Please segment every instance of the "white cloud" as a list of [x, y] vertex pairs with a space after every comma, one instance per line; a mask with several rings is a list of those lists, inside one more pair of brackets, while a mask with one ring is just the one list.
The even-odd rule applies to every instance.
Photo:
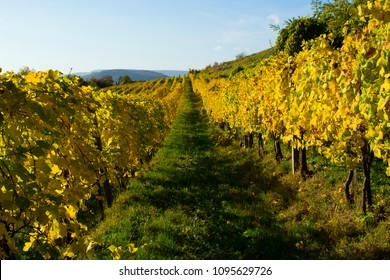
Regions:
[[216, 46], [212, 49], [214, 49], [214, 51], [221, 51], [222, 49], [222, 47], [220, 46]]
[[266, 18], [269, 20], [273, 22], [273, 24], [278, 24], [280, 23], [280, 19], [279, 16], [272, 14], [271, 14]]

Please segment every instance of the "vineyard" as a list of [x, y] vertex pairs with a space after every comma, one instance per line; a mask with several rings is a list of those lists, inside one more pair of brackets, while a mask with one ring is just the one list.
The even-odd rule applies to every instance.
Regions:
[[[292, 147], [293, 169], [300, 169], [303, 178], [311, 174], [307, 167], [306, 150], [313, 149], [334, 162], [348, 166], [352, 177], [358, 165], [362, 164], [365, 179], [362, 197], [362, 208], [365, 213], [373, 210], [372, 194], [370, 180], [370, 169], [374, 157], [383, 160], [388, 166], [386, 173], [390, 176], [390, 122], [388, 114], [390, 106], [390, 56], [390, 14], [388, 1], [377, 1], [373, 4], [359, 7], [359, 18], [367, 23], [363, 30], [353, 32], [344, 39], [343, 46], [339, 49], [332, 48], [332, 37], [324, 35], [306, 45], [302, 51], [294, 57], [281, 52], [263, 60], [254, 66], [241, 70], [228, 78], [214, 73], [193, 73], [192, 78], [195, 91], [199, 92], [213, 121], [225, 126], [230, 130], [239, 131], [248, 139], [246, 145], [256, 137], [261, 147], [264, 137], [274, 141], [276, 160], [280, 162], [283, 156], [280, 149], [280, 140]], [[351, 205], [355, 201], [349, 188], [350, 182], [345, 187], [346, 198]]]
[[375, 0], [359, 6], [354, 19], [360, 22], [362, 29], [348, 30], [339, 49], [334, 46], [334, 38], [331, 33], [304, 43], [302, 51], [292, 55], [270, 49], [251, 56], [189, 72], [188, 77], [174, 77], [145, 82], [136, 82], [99, 89], [84, 85], [80, 78], [51, 70], [44, 72], [4, 72], [0, 77], [0, 259], [385, 259], [390, 257], [390, 1]]
[[137, 175], [161, 145], [168, 131], [184, 86], [184, 79], [175, 78], [154, 84], [150, 89], [146, 88], [142, 93], [130, 91], [97, 91], [89, 87], [79, 86], [79, 78], [65, 76], [56, 71], [30, 72], [22, 75], [9, 72], [0, 75], [0, 110], [1, 138], [0, 142], [1, 210], [1, 257], [21, 258], [20, 253], [32, 258], [70, 258], [87, 252], [92, 243], [87, 237], [88, 229], [86, 225], [98, 216], [105, 218], [105, 208], [111, 206], [116, 195], [125, 189], [129, 180]]

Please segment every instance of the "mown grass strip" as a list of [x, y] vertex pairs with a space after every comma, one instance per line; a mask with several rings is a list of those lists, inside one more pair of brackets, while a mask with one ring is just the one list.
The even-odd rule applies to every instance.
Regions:
[[[134, 243], [138, 246], [145, 246], [135, 254], [122, 256], [143, 259], [205, 259], [224, 258], [233, 259], [238, 258], [281, 257], [286, 245], [282, 233], [276, 224], [272, 226], [273, 214], [268, 212], [266, 207], [257, 201], [260, 191], [252, 188], [245, 175], [252, 167], [251, 159], [244, 152], [230, 153], [226, 150], [223, 154], [215, 148], [215, 144], [221, 136], [214, 128], [209, 126], [207, 118], [202, 115], [199, 97], [193, 93], [189, 83], [179, 109], [179, 112], [164, 146], [155, 156], [148, 171], [130, 186], [128, 192], [120, 196], [110, 212], [111, 216], [97, 228], [97, 234], [104, 243], [125, 247], [129, 243]], [[259, 221], [265, 225], [262, 232], [251, 231]], [[110, 258], [103, 246], [102, 251], [97, 253], [97, 258]], [[259, 215], [254, 217], [249, 209], [255, 202]]]

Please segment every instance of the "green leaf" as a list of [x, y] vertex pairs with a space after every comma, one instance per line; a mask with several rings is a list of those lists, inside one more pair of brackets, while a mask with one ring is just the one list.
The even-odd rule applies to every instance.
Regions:
[[42, 128], [42, 133], [46, 135], [52, 135], [55, 133], [53, 131], [45, 127]]
[[27, 194], [31, 196], [37, 193], [39, 189], [39, 185], [36, 183], [31, 183], [26, 186], [26, 190]]
[[16, 148], [16, 152], [21, 155], [24, 154], [30, 150], [21, 146], [20, 146]]
[[41, 120], [46, 121], [47, 119], [44, 108], [39, 104], [35, 102], [31, 102], [29, 105], [30, 107], [33, 111], [33, 112], [37, 113]]
[[45, 155], [45, 153], [43, 149], [39, 147], [36, 148], [32, 150], [32, 154], [37, 157], [40, 157]]
[[15, 175], [18, 175], [24, 181], [29, 181], [30, 177], [29, 175], [29, 171], [21, 164], [20, 163], [16, 163], [12, 168]]
[[256, 237], [260, 236], [260, 233], [257, 231], [253, 229], [250, 229], [246, 230], [243, 234], [244, 237], [249, 238]]
[[64, 82], [68, 84], [72, 81], [66, 76], [64, 76], [62, 77]]
[[[0, 111], [0, 124], [1, 126], [4, 122], [4, 117], [2, 113]], [[0, 67], [0, 69], [1, 69], [1, 68]]]
[[1, 185], [3, 185], [4, 186], [6, 190], [13, 190], [15, 189], [15, 185], [12, 180], [11, 180], [7, 178], [1, 181]]
[[22, 210], [24, 210], [30, 207], [32, 203], [26, 198], [24, 197], [17, 197], [15, 201], [17, 206]]
[[49, 174], [51, 172], [51, 168], [48, 165], [43, 159], [41, 160], [39, 159], [36, 163], [36, 169], [45, 174]]
[[49, 149], [51, 148], [51, 144], [45, 141], [39, 140], [36, 141], [37, 146], [38, 146], [43, 149]]
[[79, 102], [77, 99], [72, 97], [70, 100], [73, 104], [78, 104]]
[[50, 220], [48, 216], [45, 213], [37, 217], [37, 221], [42, 225], [47, 225]]

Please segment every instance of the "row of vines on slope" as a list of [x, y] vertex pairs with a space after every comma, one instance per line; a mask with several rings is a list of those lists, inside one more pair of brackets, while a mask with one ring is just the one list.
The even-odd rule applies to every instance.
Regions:
[[[283, 51], [261, 61], [256, 67], [242, 71], [229, 78], [220, 77], [214, 78], [203, 73], [191, 73], [194, 89], [202, 95], [205, 107], [214, 121], [227, 124], [232, 128], [241, 128], [245, 134], [259, 135], [259, 143], [263, 135], [274, 140], [277, 161], [281, 159], [282, 155], [278, 147], [280, 139], [302, 153], [304, 158], [306, 148], [313, 148], [333, 161], [342, 164], [346, 164], [352, 172], [358, 164], [362, 164], [365, 177], [363, 192], [363, 212], [372, 206], [372, 198], [370, 182], [370, 168], [374, 156], [388, 163], [387, 175], [390, 175], [390, 121], [388, 113], [390, 108], [390, 0], [375, 0], [359, 7], [355, 17], [366, 23], [364, 29], [351, 32], [345, 39], [340, 49], [332, 49], [332, 37], [324, 35], [306, 44], [303, 50], [294, 57], [288, 57]], [[349, 191], [347, 183], [345, 192], [349, 202], [353, 204], [353, 198]], [[304, 173], [309, 172], [305, 166], [300, 166]]]
[[104, 218], [104, 207], [112, 203], [114, 194], [126, 186], [126, 181], [141, 168], [142, 161], [148, 160], [161, 144], [173, 118], [184, 84], [183, 79], [173, 80], [169, 91], [164, 96], [140, 96], [110, 91], [98, 92], [90, 87], [79, 86], [79, 78], [64, 76], [60, 72], [51, 70], [46, 72], [13, 73], [9, 72], [0, 75], [0, 252], [0, 258], [41, 258], [50, 259], [79, 257], [86, 253], [94, 242], [87, 237], [88, 229], [83, 220], [89, 219], [97, 207]]

